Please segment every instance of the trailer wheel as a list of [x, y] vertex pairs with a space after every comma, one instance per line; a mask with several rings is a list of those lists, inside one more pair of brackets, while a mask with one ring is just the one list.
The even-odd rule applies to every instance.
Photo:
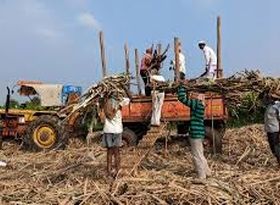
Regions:
[[130, 129], [126, 127], [126, 129], [125, 127], [122, 134], [122, 138], [124, 145], [124, 146], [128, 146], [128, 147], [132, 146], [136, 146], [137, 144], [137, 136], [135, 132], [134, 132]]
[[27, 127], [25, 134], [23, 138], [23, 143], [24, 147], [28, 149], [33, 151], [50, 150], [55, 149], [64, 148], [65, 146], [66, 139], [62, 139], [67, 135], [63, 135], [63, 130], [61, 126], [60, 125], [59, 120], [57, 117], [45, 115], [44, 116], [40, 116], [29, 124]]
[[212, 127], [206, 126], [205, 129], [205, 135], [206, 139], [210, 144], [212, 151], [213, 152], [217, 152], [215, 153], [221, 154], [222, 152], [222, 140], [225, 133], [225, 129], [224, 127], [214, 128], [212, 130]]

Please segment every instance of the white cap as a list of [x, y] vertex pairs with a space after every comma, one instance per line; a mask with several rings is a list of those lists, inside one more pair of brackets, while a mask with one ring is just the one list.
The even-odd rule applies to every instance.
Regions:
[[198, 42], [198, 46], [200, 44], [205, 44], [206, 46], [206, 42], [202, 40]]

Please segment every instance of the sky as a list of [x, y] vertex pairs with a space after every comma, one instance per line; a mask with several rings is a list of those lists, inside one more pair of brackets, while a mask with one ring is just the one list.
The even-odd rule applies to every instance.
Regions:
[[173, 37], [179, 37], [183, 46], [183, 51], [186, 57], [187, 76], [191, 78], [196, 76], [204, 71], [204, 62], [202, 54], [197, 45], [198, 40], [204, 40], [216, 50], [216, 21], [218, 14], [222, 19], [222, 62], [224, 70], [226, 76], [245, 69], [258, 69], [266, 75], [280, 76], [280, 61], [278, 49], [280, 45], [280, 11], [280, 1], [276, 0], [143, 0], [136, 1], [132, 0], [28, 0], [0, 0], [0, 104], [4, 104], [6, 92], [6, 86], [13, 86], [19, 80], [39, 80], [43, 82], [81, 85], [84, 89], [101, 79], [101, 66], [98, 33], [101, 29], [104, 33], [108, 73], [113, 74], [125, 71], [124, 50], [124, 43], [127, 42], [130, 50], [130, 63], [134, 72], [134, 48], [139, 49], [141, 56], [145, 49], [152, 44], [162, 43], [163, 47], [170, 43], [170, 48], [162, 72], [167, 79], [171, 79], [173, 75], [168, 69], [170, 60], [173, 59]]

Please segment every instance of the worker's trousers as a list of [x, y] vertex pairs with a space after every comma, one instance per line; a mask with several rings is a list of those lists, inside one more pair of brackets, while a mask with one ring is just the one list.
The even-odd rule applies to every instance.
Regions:
[[203, 152], [203, 139], [199, 139], [189, 138], [191, 149], [192, 159], [199, 179], [205, 179], [206, 177], [211, 175], [211, 171], [209, 167], [206, 159]]
[[278, 160], [280, 160], [280, 141], [279, 132], [276, 132], [272, 133], [267, 133], [267, 136], [270, 148], [273, 154], [277, 159]]
[[164, 92], [154, 91], [152, 93], [152, 104], [153, 102], [152, 109], [152, 113], [151, 124], [154, 125], [158, 125], [156, 126], [160, 125], [161, 112], [163, 103], [164, 101], [164, 94], [165, 96]]

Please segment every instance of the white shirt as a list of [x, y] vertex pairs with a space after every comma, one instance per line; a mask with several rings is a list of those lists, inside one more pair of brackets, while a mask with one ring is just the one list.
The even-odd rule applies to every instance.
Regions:
[[182, 73], [186, 74], [185, 59], [185, 57], [180, 51], [179, 56], [179, 72], [184, 72]]
[[280, 102], [278, 101], [274, 101], [276, 102], [272, 105], [269, 105], [265, 113], [264, 123], [265, 127], [265, 131], [271, 133], [275, 132], [279, 132], [279, 128], [280, 112]]
[[165, 78], [161, 75], [151, 75], [151, 80], [153, 80], [159, 82], [165, 82]]
[[204, 57], [206, 62], [206, 66], [210, 68], [209, 72], [214, 73], [215, 73], [215, 69], [214, 71], [216, 64], [217, 66], [217, 57], [213, 49], [209, 47], [206, 45], [203, 49]]
[[[105, 133], [110, 133], [119, 134], [123, 132], [122, 115], [120, 108], [116, 113], [115, 117], [111, 120], [110, 120], [106, 118], [105, 117], [105, 121], [103, 131]], [[128, 99], [130, 98], [124, 98], [119, 104], [119, 106], [123, 106], [121, 107], [128, 105], [130, 100]]]

